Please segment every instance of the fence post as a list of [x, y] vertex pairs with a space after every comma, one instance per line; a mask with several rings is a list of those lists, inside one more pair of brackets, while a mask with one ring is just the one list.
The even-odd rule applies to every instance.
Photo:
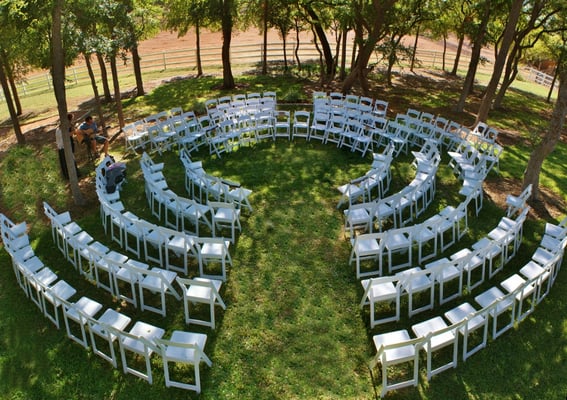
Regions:
[[163, 70], [165, 71], [167, 69], [166, 60], [166, 52], [164, 51], [162, 52], [163, 58]]
[[78, 79], [76, 69], [77, 68], [73, 67], [73, 73], [75, 84], [78, 84]]
[[48, 88], [49, 89], [51, 90], [52, 89], [50, 77], [50, 73], [48, 71], [46, 74], [46, 77]]

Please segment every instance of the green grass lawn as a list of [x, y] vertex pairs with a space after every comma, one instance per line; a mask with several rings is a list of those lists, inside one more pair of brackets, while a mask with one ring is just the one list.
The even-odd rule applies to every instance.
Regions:
[[[463, 300], [471, 301], [471, 294], [408, 320], [403, 311], [400, 323], [369, 329], [367, 310], [358, 307], [363, 292], [348, 261], [350, 246], [342, 231], [342, 212], [335, 208], [339, 197], [335, 187], [366, 171], [371, 158], [302, 139], [293, 143], [280, 139], [275, 144], [267, 141], [217, 159], [202, 151], [195, 155], [210, 174], [237, 181], [254, 191], [251, 197], [253, 213], [244, 212], [243, 230], [231, 252], [234, 262], [222, 291], [228, 310], [217, 309], [218, 326], [215, 331], [183, 323], [183, 305], [169, 297], [166, 319], [122, 305], [80, 277], [54, 247], [41, 202], [46, 199], [58, 212], [71, 208], [73, 216], [91, 235], [118, 250], [101, 228], [96, 200], [83, 209], [72, 206], [65, 183], [59, 177], [56, 154], [51, 146], [12, 148], [0, 162], [0, 186], [2, 190], [2, 210], [18, 221], [25, 220], [31, 225], [30, 237], [40, 258], [82, 293], [132, 317], [164, 327], [168, 332], [179, 329], [208, 333], [207, 352], [214, 366], [202, 370], [203, 399], [371, 399], [374, 395], [367, 364], [375, 352], [371, 335], [391, 329], [409, 329], [412, 324], [442, 313]], [[153, 359], [154, 385], [125, 374], [66, 338], [63, 330], [56, 330], [17, 286], [8, 255], [0, 251], [0, 273], [0, 399], [111, 399], [198, 398], [191, 392], [165, 388], [159, 359]], [[404, 389], [387, 396], [393, 399], [563, 399], [567, 394], [567, 304], [562, 294], [567, 287], [566, 275], [561, 272], [550, 295], [526, 321], [465, 362], [426, 383], [424, 367], [418, 389]], [[216, 77], [164, 85], [143, 98], [124, 102], [131, 119], [180, 105], [185, 109], [199, 109], [206, 98], [218, 97]], [[137, 157], [128, 157], [128, 181], [121, 195], [126, 208], [156, 223], [148, 209]], [[242, 77], [244, 92], [262, 91], [277, 87], [279, 98], [309, 99], [301, 90], [304, 80]], [[523, 266], [537, 246], [545, 221], [529, 219], [525, 226], [523, 248], [502, 274], [475, 292], [496, 284]], [[449, 248], [447, 255], [473, 242], [497, 224], [504, 211], [488, 199], [479, 218], [469, 217], [470, 230], [461, 243]], [[448, 169], [445, 157], [439, 172], [438, 189], [434, 203], [420, 221], [448, 204], [458, 204], [458, 183]], [[567, 156], [566, 146], [562, 143], [546, 162], [542, 183], [564, 197], [567, 175], [560, 161]], [[502, 177], [519, 180], [530, 148], [520, 143], [506, 148], [501, 165]], [[175, 151], [154, 159], [166, 165], [164, 173], [171, 188], [180, 195], [185, 195], [183, 169]], [[409, 155], [394, 162], [391, 193], [406, 185], [413, 175]], [[496, 121], [501, 127], [514, 126], [516, 119], [531, 120], [523, 107], [515, 113], [501, 114]], [[433, 102], [426, 107], [442, 110], [453, 100], [449, 95], [430, 91]], [[415, 104], [426, 88], [410, 88], [397, 107]], [[537, 98], [532, 119], [545, 107]], [[91, 172], [84, 190], [91, 190], [93, 176]], [[511, 96], [511, 103], [525, 94], [517, 92]], [[114, 144], [113, 153], [121, 152], [121, 144]], [[500, 178], [494, 174], [489, 177], [496, 184]], [[189, 271], [194, 275], [197, 269], [194, 262]]]

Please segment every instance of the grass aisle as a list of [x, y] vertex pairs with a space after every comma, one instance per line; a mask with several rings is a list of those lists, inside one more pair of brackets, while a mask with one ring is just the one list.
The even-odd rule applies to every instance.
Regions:
[[350, 246], [343, 238], [341, 213], [335, 208], [338, 197], [335, 187], [368, 167], [368, 161], [350, 153], [319, 144], [279, 142], [275, 145], [266, 143], [241, 150], [220, 160], [205, 160], [205, 168], [209, 173], [238, 181], [244, 186], [254, 190], [251, 200], [255, 212], [244, 219], [243, 229], [233, 255], [234, 265], [230, 272], [225, 298], [228, 308], [219, 327], [212, 357], [216, 362], [210, 372], [204, 395], [208, 398], [252, 398], [256, 399], [287, 398], [357, 398], [372, 391], [366, 367], [369, 350], [368, 338], [358, 307], [360, 295], [357, 281], [348, 265]]

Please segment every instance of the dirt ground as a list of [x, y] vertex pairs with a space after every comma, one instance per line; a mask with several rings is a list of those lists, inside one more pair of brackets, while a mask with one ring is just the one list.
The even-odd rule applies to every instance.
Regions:
[[[186, 36], [178, 38], [176, 33], [166, 32], [161, 32], [153, 38], [140, 43], [139, 50], [141, 55], [153, 53], [160, 51], [171, 51], [196, 47], [194, 33], [190, 31]], [[48, 142], [52, 142], [55, 152], [54, 137], [54, 131], [58, 122], [57, 117], [51, 117], [27, 123], [23, 118], [22, 130], [25, 134], [27, 143], [36, 146], [42, 146]], [[564, 213], [565, 205], [560, 197], [542, 188], [542, 196], [543, 202], [534, 205], [532, 216], [545, 219], [557, 218]], [[521, 182], [502, 179], [493, 179], [485, 183], [486, 195], [498, 204], [505, 208], [505, 193], [519, 193]], [[259, 32], [252, 29], [245, 32], [236, 32], [233, 37], [232, 44], [249, 44], [262, 42], [262, 37]], [[10, 146], [15, 145], [15, 137], [11, 127], [0, 127], [0, 158]], [[202, 47], [217, 45], [223, 40], [220, 32], [202, 32], [201, 37], [201, 43]], [[434, 41], [421, 37], [418, 43], [420, 49], [443, 51], [442, 41]], [[440, 76], [432, 71], [420, 70], [418, 74], [426, 78], [446, 82], [447, 76]], [[513, 133], [502, 132], [501, 137], [505, 144], [512, 144], [520, 138]], [[144, 82], [145, 87], [148, 91], [162, 83], [162, 80], [153, 82]], [[270, 31], [268, 37], [269, 42], [275, 42], [280, 40], [279, 35], [274, 31]], [[312, 41], [311, 34], [304, 33], [300, 39], [302, 41]], [[454, 51], [457, 43], [453, 40], [448, 44], [448, 51]], [[489, 59], [493, 58], [493, 53], [487, 49], [483, 55]], [[406, 38], [405, 45], [413, 45], [414, 38]], [[117, 128], [109, 130], [109, 136], [118, 134]], [[395, 99], [386, 99], [391, 102], [392, 109], [396, 109], [395, 104]], [[465, 54], [471, 50], [466, 44], [464, 50]], [[84, 178], [80, 185], [89, 185]], [[80, 115], [80, 110], [74, 113]], [[55, 111], [55, 103], [52, 107]], [[54, 110], [53, 115], [57, 115]]]

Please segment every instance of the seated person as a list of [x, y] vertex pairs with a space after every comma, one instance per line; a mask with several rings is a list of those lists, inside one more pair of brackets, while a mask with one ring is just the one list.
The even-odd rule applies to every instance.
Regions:
[[98, 127], [92, 116], [88, 115], [78, 129], [78, 134], [82, 135], [82, 142], [85, 143], [89, 141], [91, 150], [96, 157], [100, 157], [96, 146], [97, 143], [103, 145], [103, 151], [106, 157], [108, 154], [108, 139], [105, 137], [97, 134], [98, 132]]

